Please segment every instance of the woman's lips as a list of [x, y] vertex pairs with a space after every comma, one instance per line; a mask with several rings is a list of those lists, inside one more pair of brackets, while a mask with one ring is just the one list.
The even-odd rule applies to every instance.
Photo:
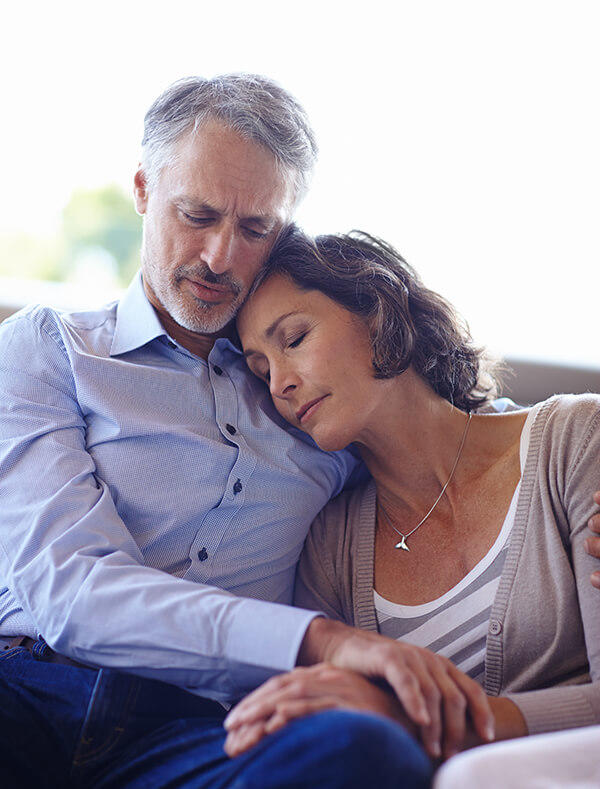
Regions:
[[193, 294], [202, 301], [209, 302], [220, 302], [226, 299], [231, 293], [230, 289], [210, 285], [188, 279], [186, 279]]
[[311, 401], [305, 404], [297, 411], [296, 416], [300, 424], [304, 423], [311, 418], [322, 402], [328, 395], [326, 395]]

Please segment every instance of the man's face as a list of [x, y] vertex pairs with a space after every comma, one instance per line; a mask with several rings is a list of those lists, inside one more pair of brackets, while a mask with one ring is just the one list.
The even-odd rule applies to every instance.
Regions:
[[134, 193], [138, 212], [144, 215], [144, 232], [142, 250], [142, 272], [147, 295], [159, 312], [166, 311], [181, 327], [200, 334], [212, 334], [220, 331], [235, 315], [282, 227], [290, 219], [295, 196], [291, 175], [283, 172], [270, 152], [232, 131], [222, 124], [212, 120], [205, 123], [196, 134], [186, 134], [175, 147], [175, 162], [163, 168], [155, 183], [149, 185], [142, 170], [136, 172]]

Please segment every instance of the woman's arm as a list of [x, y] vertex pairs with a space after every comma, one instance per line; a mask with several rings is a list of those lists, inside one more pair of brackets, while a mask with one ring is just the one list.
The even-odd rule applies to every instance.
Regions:
[[[523, 567], [521, 582], [536, 583], [529, 596], [522, 591], [513, 611], [523, 626], [509, 634], [519, 642], [512, 645], [517, 651], [521, 677], [517, 689], [500, 691], [518, 706], [526, 722], [530, 734], [534, 734], [600, 723], [600, 620], [597, 593], [590, 583], [590, 577], [597, 568], [597, 560], [586, 551], [585, 543], [589, 536], [588, 523], [598, 511], [590, 493], [597, 487], [600, 452], [600, 396], [591, 395], [565, 396], [553, 402], [544, 423], [537, 474], [538, 495], [531, 507], [539, 521], [530, 524], [532, 538], [529, 543], [529, 552], [520, 556]], [[529, 644], [527, 626], [532, 627], [531, 636], [536, 637], [536, 621], [540, 629], [535, 645]], [[511, 659], [510, 642], [505, 648], [505, 667]], [[543, 606], [549, 607], [547, 618], [543, 614]], [[515, 669], [514, 659], [508, 674]], [[586, 668], [590, 679], [585, 681]]]

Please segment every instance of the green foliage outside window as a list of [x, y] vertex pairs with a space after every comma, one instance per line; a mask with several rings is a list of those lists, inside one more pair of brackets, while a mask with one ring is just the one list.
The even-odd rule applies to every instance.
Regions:
[[82, 267], [88, 274], [93, 271], [95, 266], [109, 270], [116, 284], [126, 286], [139, 266], [142, 221], [133, 208], [132, 198], [116, 185], [108, 185], [101, 188], [75, 191], [62, 213], [62, 221], [56, 233], [50, 236], [41, 237], [22, 232], [0, 236], [0, 275], [24, 278], [64, 281], [81, 278]]

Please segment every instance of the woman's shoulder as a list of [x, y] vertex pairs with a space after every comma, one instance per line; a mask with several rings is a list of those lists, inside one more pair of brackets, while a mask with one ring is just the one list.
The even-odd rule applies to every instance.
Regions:
[[566, 394], [556, 395], [532, 407], [531, 444], [567, 468], [572, 468], [585, 454], [598, 449], [600, 444], [600, 394], [587, 393], [585, 394]]
[[541, 427], [550, 430], [552, 434], [561, 435], [565, 429], [578, 432], [585, 432], [598, 426], [598, 421], [600, 417], [600, 394], [590, 393], [583, 394], [563, 394], [555, 395], [533, 406], [534, 414], [534, 423], [540, 423]]

